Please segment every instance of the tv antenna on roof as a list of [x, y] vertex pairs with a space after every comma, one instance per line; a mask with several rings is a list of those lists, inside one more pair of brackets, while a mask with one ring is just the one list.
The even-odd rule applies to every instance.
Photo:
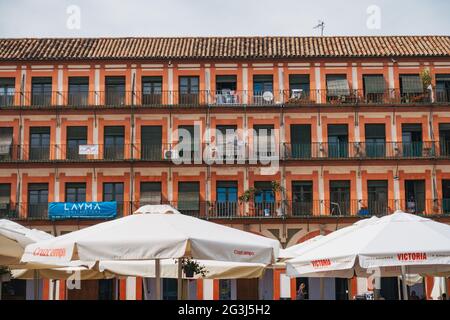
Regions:
[[321, 36], [323, 36], [323, 32], [324, 32], [325, 25], [324, 21], [320, 20], [319, 19], [318, 24], [312, 29], [316, 29], [320, 28], [321, 30]]

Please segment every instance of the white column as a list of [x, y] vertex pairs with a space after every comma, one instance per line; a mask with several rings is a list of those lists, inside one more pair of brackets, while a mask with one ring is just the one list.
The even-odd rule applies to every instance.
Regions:
[[168, 71], [168, 90], [169, 104], [173, 104], [174, 100], [173, 99], [173, 65], [169, 64]]
[[318, 182], [319, 192], [319, 200], [321, 201], [320, 204], [320, 213], [321, 215], [325, 213], [325, 205], [323, 202], [325, 198], [324, 187], [324, 179], [323, 174], [319, 172]]
[[[137, 82], [136, 73], [136, 64], [132, 64], [131, 67], [131, 79], [132, 83], [131, 92], [135, 94], [133, 95], [132, 93], [132, 104], [135, 105], [136, 103], [136, 80]], [[134, 78], [134, 83], [133, 81]]]
[[96, 172], [92, 172], [92, 201], [98, 201], [97, 198], [97, 182], [96, 175], [95, 177]]
[[399, 202], [401, 198], [400, 195], [400, 182], [397, 176], [397, 179], [394, 179], [394, 199], [397, 200], [395, 204], [395, 210], [401, 209], [400, 208], [400, 204]]
[[282, 63], [279, 63], [278, 66], [278, 78], [279, 96], [279, 101], [280, 103], [284, 103], [284, 68]]
[[354, 63], [352, 65], [352, 87], [355, 91], [359, 89], [358, 77], [357, 70], [357, 65], [358, 64]]
[[95, 65], [94, 80], [95, 101], [95, 105], [99, 105], [100, 101], [99, 97], [100, 93], [100, 65]]
[[25, 104], [27, 103], [26, 98], [26, 93], [28, 89], [26, 85], [27, 77], [27, 73], [26, 66], [22, 66], [21, 69], [21, 80], [20, 78], [21, 84], [21, 88], [23, 88], [23, 90], [22, 94], [24, 94], [24, 96], [21, 96], [21, 104]]
[[394, 91], [395, 87], [394, 74], [394, 70], [393, 63], [391, 62], [389, 63], [388, 64], [388, 82], [390, 94], [391, 98], [393, 98], [395, 93]]
[[248, 71], [247, 64], [242, 64], [242, 73], [243, 97], [243, 103], [246, 104], [248, 103]]
[[60, 183], [59, 179], [55, 174], [54, 189], [54, 200], [55, 202], [59, 202], [60, 201], [59, 197]]
[[214, 291], [213, 280], [211, 279], [203, 279], [203, 300], [213, 300], [213, 295]]
[[315, 90], [317, 95], [317, 103], [321, 103], [321, 78], [320, 63], [315, 63], [315, 80], [316, 86]]
[[211, 101], [211, 97], [213, 96], [211, 92], [211, 83], [210, 68], [210, 64], [205, 64], [205, 97], [207, 102], [210, 103]]
[[62, 105], [63, 103], [63, 67], [64, 66], [60, 65], [58, 67], [57, 87], [58, 92], [57, 95], [57, 103], [58, 105]]
[[136, 300], [136, 278], [134, 277], [127, 277], [126, 280], [126, 300]]
[[[362, 193], [363, 195], [362, 188], [362, 179], [361, 174], [358, 174], [357, 172], [356, 182], [357, 200], [362, 200]], [[360, 209], [360, 204], [358, 201], [358, 209]]]

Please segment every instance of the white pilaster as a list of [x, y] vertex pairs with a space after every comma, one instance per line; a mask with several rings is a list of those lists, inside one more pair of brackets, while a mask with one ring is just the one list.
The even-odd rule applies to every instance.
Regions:
[[[136, 80], [137, 82], [136, 73], [136, 66], [137, 65], [133, 64], [131, 70], [132, 87], [131, 88], [132, 93], [135, 93], [133, 94], [132, 95], [132, 104], [135, 105], [136, 103]], [[133, 81], [134, 78], [134, 83]]]
[[[20, 78], [21, 84], [21, 88], [23, 91], [23, 93], [27, 92], [28, 88], [26, 86], [27, 77], [27, 73], [26, 66], [22, 66], [21, 69], [21, 80]], [[21, 101], [21, 103], [21, 104], [25, 104], [27, 102], [25, 101]], [[21, 98], [21, 100], [23, 99], [22, 95]]]
[[94, 78], [94, 82], [95, 100], [95, 104], [98, 105], [100, 104], [100, 98], [99, 100], [100, 90], [100, 65], [96, 65], [95, 67]]
[[212, 279], [203, 279], [203, 300], [213, 300], [213, 294], [214, 290], [213, 281]]
[[63, 95], [63, 67], [64, 66], [60, 65], [58, 67], [57, 87], [58, 92], [57, 95], [57, 103], [58, 105], [62, 105], [63, 103], [63, 99], [62, 93]]
[[173, 84], [173, 65], [171, 64], [169, 64], [168, 69], [168, 88], [169, 100], [169, 104], [173, 104]]
[[243, 64], [242, 67], [242, 73], [243, 97], [243, 103], [246, 104], [248, 103], [248, 71], [247, 64]]
[[357, 69], [357, 65], [358, 64], [354, 63], [352, 65], [352, 87], [355, 91], [359, 89], [358, 76]]
[[388, 82], [391, 98], [393, 98], [395, 93], [394, 91], [395, 87], [394, 72], [394, 68], [393, 63], [389, 63], [388, 66]]
[[279, 92], [280, 102], [283, 103], [284, 103], [284, 68], [282, 63], [281, 63], [279, 64], [278, 65], [278, 82]]
[[126, 280], [126, 300], [136, 300], [136, 278], [134, 277], [127, 277]]
[[317, 102], [320, 103], [321, 103], [321, 76], [320, 63], [315, 63], [315, 80], [316, 86], [315, 90], [317, 95]]
[[324, 214], [325, 213], [324, 208], [325, 210], [325, 206], [323, 202], [325, 198], [324, 187], [324, 180], [323, 175], [320, 171], [318, 181], [319, 192], [320, 210], [320, 214]]

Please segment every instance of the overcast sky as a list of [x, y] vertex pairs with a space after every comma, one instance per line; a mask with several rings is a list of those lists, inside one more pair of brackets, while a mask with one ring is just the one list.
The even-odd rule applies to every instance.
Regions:
[[0, 37], [87, 37], [110, 36], [160, 36], [265, 35], [320, 35], [320, 31], [312, 28], [317, 24], [319, 19], [325, 21], [324, 35], [422, 35], [429, 34], [450, 35], [450, 0], [444, 0], [271, 0], [38, 0], [0, 0]]

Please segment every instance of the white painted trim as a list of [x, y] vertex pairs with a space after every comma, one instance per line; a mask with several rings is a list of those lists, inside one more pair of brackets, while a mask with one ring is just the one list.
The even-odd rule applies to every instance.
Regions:
[[236, 63], [216, 63], [214, 66], [217, 68], [228, 68], [232, 67], [234, 68], [238, 67], [238, 64]]
[[309, 63], [288, 63], [288, 65], [287, 63], [288, 67], [310, 67], [311, 64]]
[[213, 300], [214, 296], [214, 283], [212, 279], [203, 279], [203, 300]]
[[275, 65], [272, 63], [252, 63], [252, 66], [255, 67], [272, 67]]
[[162, 68], [165, 66], [162, 64], [141, 64], [141, 68]]
[[434, 62], [432, 63], [436, 66], [450, 66], [450, 61], [446, 62]]
[[373, 62], [374, 63], [370, 62], [362, 62], [361, 65], [363, 67], [383, 67], [383, 63]]
[[68, 65], [68, 68], [71, 69], [89, 69], [92, 67], [89, 65]]
[[16, 70], [17, 68], [17, 66], [0, 66], [0, 70]]
[[288, 70], [310, 70], [310, 67], [288, 67]]
[[394, 68], [393, 66], [389, 66], [388, 69], [388, 75], [389, 89], [394, 89], [395, 85], [394, 74]]
[[253, 70], [264, 70], [273, 71], [273, 67], [256, 67], [258, 68], [253, 68]]
[[[321, 103], [321, 96], [320, 92], [321, 88], [321, 73], [320, 64], [315, 64], [315, 78], [316, 88], [315, 88], [319, 93], [317, 96], [317, 102], [320, 103]], [[321, 137], [321, 134], [320, 135]]]
[[54, 66], [52, 65], [32, 65], [31, 68], [32, 70], [37, 69], [35, 70], [40, 69], [49, 69], [53, 70], [54, 68]]
[[180, 68], [199, 68], [202, 66], [199, 64], [178, 64], [177, 67]]
[[144, 68], [140, 70], [145, 71], [164, 71], [164, 69], [160, 68], [153, 68], [155, 69], [149, 68]]
[[243, 103], [246, 104], [248, 103], [248, 69], [247, 67], [243, 67], [242, 70], [242, 75], [243, 93]]
[[358, 75], [357, 68], [356, 66], [352, 66], [352, 85], [354, 90], [358, 90], [359, 86], [358, 85]]
[[344, 67], [348, 66], [348, 63], [325, 63], [325, 67]]
[[128, 66], [125, 64], [106, 64], [105, 67], [105, 69], [112, 69], [121, 68], [125, 68]]
[[419, 67], [420, 65], [420, 63], [418, 62], [398, 62], [398, 65], [401, 66], [414, 66]]

